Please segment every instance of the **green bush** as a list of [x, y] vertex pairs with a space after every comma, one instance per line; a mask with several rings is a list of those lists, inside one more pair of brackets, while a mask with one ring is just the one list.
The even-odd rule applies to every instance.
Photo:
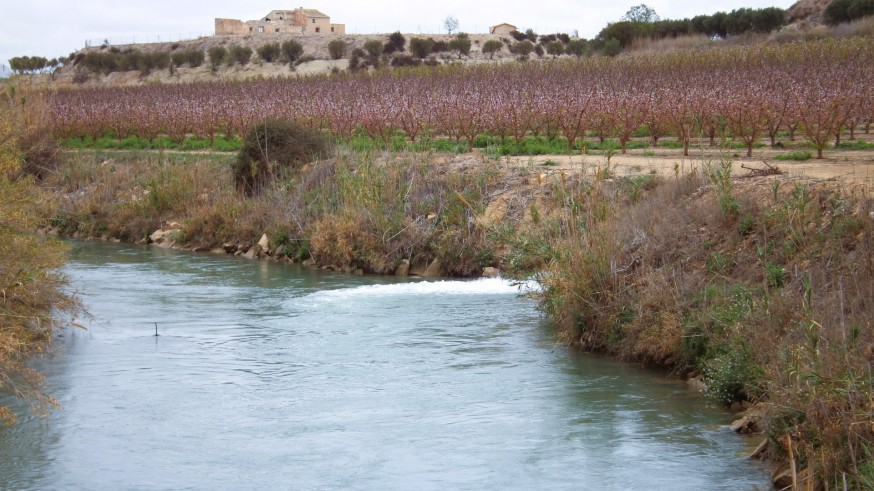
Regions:
[[186, 52], [186, 60], [190, 68], [196, 68], [201, 66], [205, 60], [205, 56], [203, 51], [199, 50], [191, 50]]
[[236, 45], [232, 45], [228, 51], [228, 55], [227, 62], [230, 66], [234, 63], [239, 63], [240, 65], [244, 65], [248, 64], [251, 58], [253, 52], [251, 48]]
[[484, 43], [482, 49], [483, 54], [488, 54], [490, 59], [497, 53], [503, 49], [503, 42], [496, 40], [489, 40]]
[[834, 25], [855, 20], [867, 16], [874, 15], [874, 0], [833, 0], [826, 8], [824, 12], [824, 19], [827, 24]]
[[617, 56], [622, 50], [619, 40], [615, 38], [610, 38], [604, 43], [601, 51], [604, 56], [613, 57]]
[[434, 46], [434, 40], [430, 38], [412, 38], [410, 41], [410, 49], [411, 53], [416, 56], [423, 59], [427, 57], [431, 53]]
[[382, 54], [384, 50], [384, 46], [382, 41], [374, 39], [364, 42], [364, 50], [372, 57], [377, 57]]
[[339, 60], [345, 57], [348, 46], [346, 42], [341, 39], [336, 39], [329, 42], [328, 46], [328, 50], [331, 58], [335, 60]]
[[224, 63], [228, 55], [227, 49], [222, 46], [215, 46], [209, 48], [207, 52], [210, 60], [211, 65], [214, 70], [218, 68], [222, 63]]
[[564, 54], [565, 48], [564, 44], [557, 40], [548, 43], [546, 49], [548, 54], [554, 57]]
[[471, 41], [469, 37], [465, 34], [459, 34], [449, 42], [449, 49], [455, 52], [458, 57], [461, 58], [465, 56], [468, 56], [471, 48]]
[[298, 42], [293, 40], [289, 40], [282, 43], [281, 48], [282, 54], [285, 60], [290, 64], [295, 62], [299, 58], [303, 55], [304, 50], [302, 45]]
[[178, 68], [182, 66], [182, 65], [186, 63], [185, 52], [173, 52], [171, 55], [171, 60], [174, 67]]
[[396, 31], [389, 36], [389, 39], [384, 48], [384, 54], [391, 54], [397, 52], [402, 52], [405, 50], [406, 40], [404, 36], [398, 31]]
[[264, 61], [268, 63], [272, 63], [278, 59], [281, 53], [281, 49], [279, 43], [268, 43], [257, 48], [257, 52], [260, 58]]
[[530, 55], [534, 50], [534, 44], [530, 41], [526, 39], [526, 40], [521, 41], [514, 44], [509, 47], [511, 53], [524, 57]]
[[763, 375], [760, 367], [755, 364], [748, 350], [744, 346], [731, 347], [727, 352], [713, 358], [705, 364], [704, 373], [708, 394], [726, 405], [755, 398], [758, 394], [757, 385]]
[[449, 46], [447, 42], [442, 40], [438, 41], [435, 41], [431, 38], [428, 40], [432, 41], [431, 54], [444, 52], [449, 51]]
[[239, 191], [250, 196], [255, 195], [285, 173], [315, 159], [326, 156], [330, 148], [326, 140], [319, 132], [282, 119], [270, 118], [254, 126], [247, 132], [233, 169], [233, 173], [236, 186]]
[[419, 58], [414, 57], [410, 55], [400, 55], [398, 56], [394, 56], [391, 61], [391, 66], [396, 67], [413, 67], [420, 66], [422, 62]]
[[775, 155], [773, 158], [777, 160], [788, 161], [803, 161], [808, 160], [812, 158], [812, 154], [808, 151], [795, 151], [797, 152], [784, 153]]

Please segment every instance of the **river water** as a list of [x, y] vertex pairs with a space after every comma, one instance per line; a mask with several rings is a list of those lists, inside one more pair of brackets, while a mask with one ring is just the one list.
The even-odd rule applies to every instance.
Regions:
[[93, 317], [87, 331], [67, 330], [59, 337], [55, 356], [35, 362], [49, 377], [48, 389], [64, 406], [45, 421], [25, 413], [16, 427], [0, 428], [0, 489], [196, 489], [219, 490], [258, 489], [767, 489], [764, 470], [742, 457], [756, 442], [732, 434], [726, 427], [733, 416], [662, 374], [558, 347], [531, 299], [521, 298], [516, 287], [500, 279], [428, 282], [328, 274], [286, 265], [144, 247], [77, 242], [67, 272]]

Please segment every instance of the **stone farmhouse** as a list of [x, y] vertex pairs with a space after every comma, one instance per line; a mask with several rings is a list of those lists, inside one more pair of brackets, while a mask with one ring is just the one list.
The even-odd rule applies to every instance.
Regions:
[[302, 7], [292, 10], [273, 10], [260, 20], [244, 21], [233, 19], [215, 18], [215, 36], [236, 35], [250, 35], [284, 33], [307, 34], [345, 34], [345, 24], [331, 24], [329, 16], [315, 9], [306, 9]]

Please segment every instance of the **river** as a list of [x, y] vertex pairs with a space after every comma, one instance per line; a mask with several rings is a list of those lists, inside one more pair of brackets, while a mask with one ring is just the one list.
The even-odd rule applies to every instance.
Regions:
[[21, 490], [282, 489], [731, 489], [768, 489], [766, 471], [743, 457], [755, 443], [726, 429], [733, 416], [664, 374], [559, 347], [532, 300], [518, 296], [518, 288], [503, 280], [420, 281], [332, 274], [281, 264], [137, 246], [76, 242], [67, 273], [91, 315], [87, 331], [70, 329], [58, 336], [56, 355], [34, 362], [48, 377], [48, 390], [64, 406], [44, 420], [25, 413], [16, 426], [0, 428], [0, 488]]

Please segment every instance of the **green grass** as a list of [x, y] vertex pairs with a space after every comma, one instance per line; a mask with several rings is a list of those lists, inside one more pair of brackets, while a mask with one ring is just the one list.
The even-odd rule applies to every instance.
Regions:
[[843, 150], [860, 150], [858, 151], [874, 150], [874, 142], [869, 142], [862, 140], [853, 140], [851, 141], [843, 141], [836, 146], [835, 148]]
[[788, 161], [804, 161], [808, 160], [812, 158], [811, 152], [807, 151], [796, 151], [794, 152], [784, 153], [778, 154], [773, 157], [775, 160]]
[[62, 141], [62, 147], [67, 149], [144, 150], [208, 151], [227, 152], [236, 152], [241, 148], [242, 140], [236, 137], [228, 138], [222, 135], [217, 136], [213, 141], [205, 138], [187, 137], [181, 142], [175, 141], [166, 136], [160, 136], [150, 140], [146, 138], [137, 136], [130, 136], [123, 138], [118, 138], [112, 134], [107, 134], [95, 140], [90, 137], [73, 137]]

